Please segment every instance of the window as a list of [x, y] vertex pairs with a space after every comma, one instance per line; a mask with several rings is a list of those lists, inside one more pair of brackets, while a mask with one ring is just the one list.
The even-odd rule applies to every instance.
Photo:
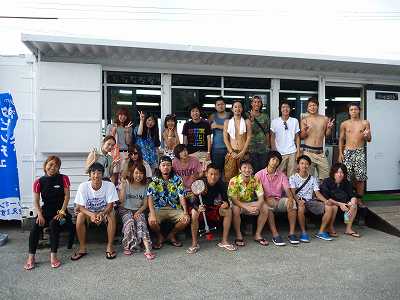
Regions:
[[177, 74], [179, 75], [172, 75], [172, 86], [183, 86], [204, 87], [221, 87], [221, 77], [219, 76], [212, 76], [190, 75], [181, 75]]
[[248, 78], [230, 77], [224, 77], [224, 88], [234, 88], [255, 89], [270, 89], [271, 81], [270, 79], [262, 78], [254, 78], [246, 77]]
[[118, 84], [125, 84], [148, 85], [161, 85], [161, 74], [145, 73], [120, 72], [107, 72], [107, 83]]

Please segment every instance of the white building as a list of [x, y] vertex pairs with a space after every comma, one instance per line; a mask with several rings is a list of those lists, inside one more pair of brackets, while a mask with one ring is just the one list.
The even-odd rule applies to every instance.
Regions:
[[49, 154], [59, 155], [62, 160], [62, 172], [70, 177], [72, 185], [72, 200], [80, 182], [87, 180], [84, 170], [84, 162], [88, 152], [94, 146], [99, 147], [105, 124], [109, 123], [119, 107], [126, 106], [137, 121], [137, 110], [150, 111], [163, 119], [166, 114], [174, 112], [182, 123], [188, 117], [187, 106], [194, 102], [201, 102], [206, 112], [212, 111], [215, 96], [223, 95], [228, 101], [238, 97], [247, 102], [255, 93], [262, 97], [271, 119], [278, 116], [279, 100], [286, 99], [292, 102], [294, 116], [299, 117], [304, 111], [304, 102], [312, 95], [317, 96], [320, 103], [320, 112], [336, 119], [335, 133], [326, 140], [327, 148], [333, 160], [337, 154], [338, 129], [341, 121], [347, 117], [346, 105], [351, 101], [360, 101], [364, 116], [371, 121], [373, 140], [367, 147], [368, 165], [367, 191], [400, 189], [400, 132], [397, 128], [400, 110], [400, 61], [311, 55], [302, 54], [176, 45], [32, 35], [22, 35], [22, 40], [34, 56], [0, 57], [0, 89], [11, 91], [20, 117], [16, 133], [22, 203], [23, 207], [32, 207], [32, 183], [34, 178], [43, 174], [42, 163]]

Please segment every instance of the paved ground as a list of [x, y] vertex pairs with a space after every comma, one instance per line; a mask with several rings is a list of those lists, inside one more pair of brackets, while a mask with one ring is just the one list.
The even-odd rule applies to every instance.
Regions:
[[396, 228], [400, 229], [400, 201], [387, 201], [384, 205], [374, 206], [375, 205], [369, 206], [369, 209]]
[[[197, 255], [188, 256], [183, 249], [178, 249], [168, 246], [157, 252], [158, 257], [152, 262], [147, 262], [141, 253], [128, 258], [119, 251], [117, 259], [111, 261], [105, 260], [103, 244], [91, 242], [89, 246], [90, 254], [77, 262], [70, 261], [71, 250], [61, 247], [60, 254], [63, 264], [59, 270], [52, 270], [48, 261], [48, 249], [39, 250], [38, 255], [39, 266], [30, 272], [24, 271], [22, 267], [26, 257], [28, 232], [23, 232], [18, 228], [1, 226], [0, 231], [10, 234], [10, 241], [0, 249], [0, 299], [107, 299], [118, 299], [138, 297], [142, 299], [233, 298], [259, 299], [264, 298], [309, 299], [400, 299], [400, 239], [372, 229], [365, 228], [360, 230], [363, 237], [357, 240], [343, 235], [333, 242], [326, 242], [314, 239], [310, 244], [303, 244], [297, 247], [289, 246], [279, 248], [273, 245], [263, 248], [248, 239], [248, 245], [235, 253], [227, 253], [217, 248], [214, 242], [201, 241], [201, 250]], [[342, 232], [344, 228], [339, 228], [338, 232]], [[184, 242], [188, 247], [189, 241]]]

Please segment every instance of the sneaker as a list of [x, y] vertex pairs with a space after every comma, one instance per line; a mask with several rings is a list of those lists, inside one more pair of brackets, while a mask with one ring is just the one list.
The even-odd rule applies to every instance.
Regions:
[[283, 241], [282, 237], [278, 235], [278, 236], [272, 238], [273, 243], [277, 246], [284, 246], [287, 244]]
[[308, 243], [310, 242], [310, 238], [308, 234], [305, 232], [303, 233], [301, 233], [300, 237], [300, 241], [304, 243]]
[[288, 236], [288, 241], [289, 239], [290, 244], [294, 245], [298, 245], [300, 243], [296, 235], [294, 234], [292, 234]]
[[328, 233], [326, 232], [320, 232], [322, 233], [317, 233], [315, 236], [320, 239], [327, 241], [332, 241], [332, 239]]

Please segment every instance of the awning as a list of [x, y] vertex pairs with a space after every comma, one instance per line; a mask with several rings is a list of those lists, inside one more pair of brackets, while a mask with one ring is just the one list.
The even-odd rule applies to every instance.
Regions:
[[304, 54], [298, 53], [288, 53], [246, 49], [218, 48], [199, 46], [166, 44], [139, 42], [71, 37], [70, 37], [22, 34], [22, 41], [32, 52], [36, 56], [40, 55], [41, 61], [60, 61], [64, 59], [70, 61], [86, 59], [91, 61], [109, 59], [120, 61], [136, 61], [154, 63], [160, 63], [223, 66], [278, 69], [285, 70], [297, 70], [318, 72], [363, 74], [384, 76], [393, 80], [400, 80], [400, 61], [369, 58], [362, 58]]

